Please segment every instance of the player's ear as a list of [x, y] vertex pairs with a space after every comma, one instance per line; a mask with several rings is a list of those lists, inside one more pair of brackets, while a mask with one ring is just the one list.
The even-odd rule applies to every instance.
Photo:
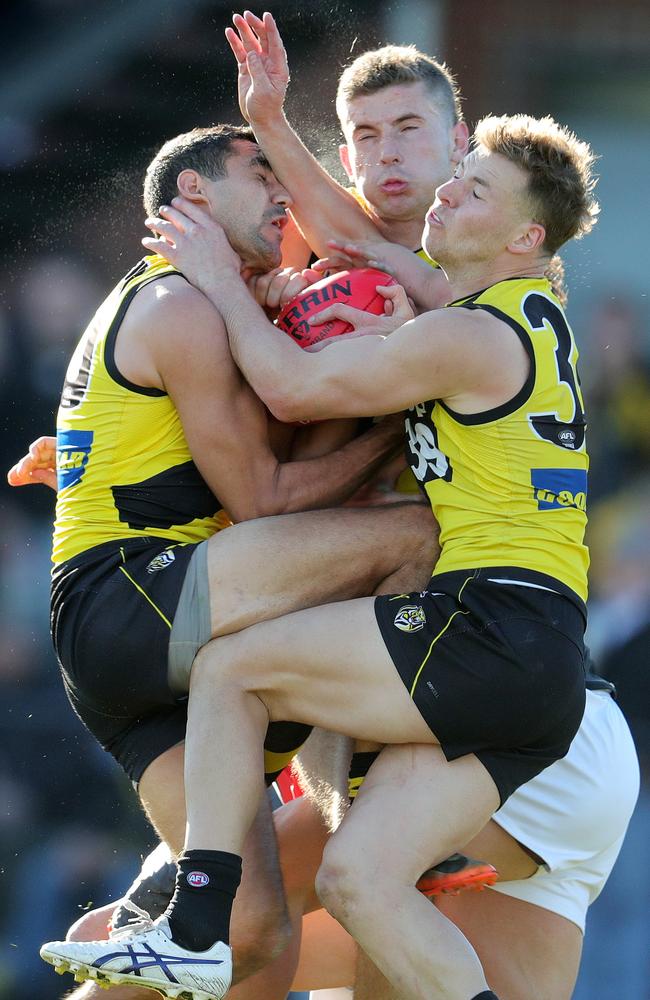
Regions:
[[203, 179], [199, 173], [192, 169], [185, 169], [178, 174], [177, 181], [177, 187], [180, 195], [198, 204], [207, 204], [208, 200], [205, 191], [205, 187]]
[[520, 233], [519, 235], [508, 244], [508, 250], [513, 253], [520, 255], [533, 253], [541, 248], [546, 237], [545, 227], [541, 224], [536, 222], [530, 222]]
[[350, 164], [349, 147], [345, 144], [339, 144], [339, 155], [341, 164], [345, 172], [350, 180], [353, 180], [353, 172]]
[[453, 143], [452, 154], [452, 162], [456, 164], [460, 163], [467, 154], [469, 147], [469, 130], [465, 122], [456, 122], [452, 130], [452, 139]]

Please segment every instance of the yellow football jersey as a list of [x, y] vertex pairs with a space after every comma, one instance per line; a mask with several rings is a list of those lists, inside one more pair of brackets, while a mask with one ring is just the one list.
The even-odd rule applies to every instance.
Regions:
[[428, 497], [440, 528], [441, 554], [434, 573], [477, 567], [502, 566], [522, 567], [552, 576], [586, 600], [588, 551], [584, 543], [588, 461], [585, 445], [585, 416], [576, 368], [578, 352], [562, 308], [546, 278], [517, 278], [505, 280], [467, 298], [451, 303], [447, 308], [485, 309], [505, 322], [516, 332], [530, 357], [530, 373], [521, 391], [508, 403], [487, 412], [471, 415], [455, 413], [440, 400], [425, 401], [408, 410], [406, 422], [408, 460], [415, 476]]
[[57, 461], [58, 493], [53, 543], [53, 563], [58, 564], [104, 542], [132, 537], [153, 536], [182, 543], [202, 541], [230, 522], [193, 463], [176, 408], [163, 389], [134, 385], [118, 371], [114, 356], [116, 337], [127, 307], [139, 289], [153, 280], [178, 272], [158, 255], [144, 258], [115, 288], [100, 307], [79, 342], [68, 367], [57, 417]]

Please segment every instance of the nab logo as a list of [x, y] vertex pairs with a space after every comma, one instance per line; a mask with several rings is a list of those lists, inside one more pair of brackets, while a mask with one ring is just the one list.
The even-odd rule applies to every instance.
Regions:
[[151, 560], [147, 567], [147, 573], [152, 574], [166, 568], [174, 562], [175, 556], [173, 550], [167, 549]]
[[582, 511], [586, 511], [587, 483], [587, 470], [571, 469], [531, 469], [531, 483], [535, 500], [539, 511], [566, 508], [576, 508]]
[[94, 431], [62, 430], [57, 432], [57, 487], [59, 491], [75, 485], [82, 479], [91, 453]]
[[186, 877], [189, 885], [195, 888], [201, 888], [207, 886], [209, 883], [209, 877], [206, 873], [198, 871], [192, 871]]
[[410, 633], [418, 631], [422, 629], [426, 623], [426, 618], [424, 610], [421, 606], [407, 605], [400, 608], [394, 620], [395, 627], [402, 631]]

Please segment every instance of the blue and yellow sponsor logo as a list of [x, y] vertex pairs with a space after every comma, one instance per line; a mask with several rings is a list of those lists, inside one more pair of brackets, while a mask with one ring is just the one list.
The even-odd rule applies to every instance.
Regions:
[[553, 468], [531, 470], [531, 484], [533, 488], [533, 493], [539, 510], [547, 510], [571, 507], [586, 511], [587, 481], [587, 471], [583, 469]]
[[91, 452], [94, 433], [93, 431], [74, 430], [58, 430], [57, 435], [57, 487], [59, 491], [77, 484], [83, 476]]

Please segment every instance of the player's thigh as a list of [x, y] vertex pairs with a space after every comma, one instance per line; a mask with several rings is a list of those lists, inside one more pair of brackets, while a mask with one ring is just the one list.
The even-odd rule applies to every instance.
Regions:
[[384, 508], [324, 510], [264, 518], [239, 524], [216, 535], [208, 541], [208, 572], [213, 636], [229, 634], [255, 622], [277, 617], [297, 609], [371, 593], [381, 580], [399, 568], [412, 563], [418, 584], [421, 580], [423, 563], [431, 570], [435, 556], [435, 538], [429, 512], [404, 504]]
[[547, 909], [489, 890], [479, 893], [462, 893], [454, 897], [441, 897], [437, 904], [440, 910], [457, 925], [476, 949], [491, 987], [501, 1000], [570, 1000], [578, 971], [583, 939], [579, 927], [564, 917]]
[[253, 626], [236, 635], [215, 640], [200, 651], [193, 669], [208, 670], [215, 683], [235, 683], [258, 694], [267, 706], [272, 721], [291, 719], [365, 739], [399, 743], [415, 741], [432, 744], [436, 739], [413, 703], [386, 648], [375, 617], [373, 599], [367, 598], [309, 609]]
[[462, 851], [470, 857], [486, 861], [497, 869], [501, 881], [511, 881], [525, 879], [535, 874], [541, 861], [537, 861], [519, 842], [491, 819], [482, 830], [466, 844], [462, 847]]
[[439, 747], [409, 745], [386, 747], [371, 768], [360, 791], [338, 830], [333, 834], [324, 854], [324, 866], [341, 867], [363, 884], [373, 886], [373, 893], [386, 880], [413, 886], [427, 865], [442, 860], [477, 833], [497, 806], [499, 798], [496, 786], [483, 766], [474, 755], [467, 755], [448, 763]]

